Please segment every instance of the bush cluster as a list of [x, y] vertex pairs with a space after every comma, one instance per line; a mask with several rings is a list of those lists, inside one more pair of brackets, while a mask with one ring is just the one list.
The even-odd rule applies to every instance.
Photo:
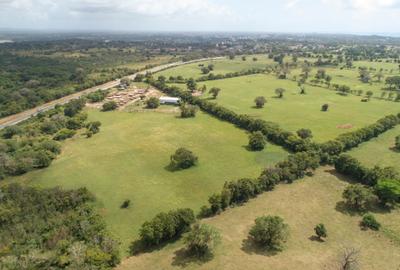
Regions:
[[2, 269], [28, 269], [51, 269], [110, 269], [120, 263], [118, 243], [110, 237], [100, 216], [96, 214], [91, 205], [94, 198], [85, 188], [71, 191], [66, 191], [58, 188], [50, 189], [39, 189], [12, 184], [1, 189], [0, 206], [0, 229], [1, 249], [0, 264]]
[[150, 221], [145, 222], [141, 227], [140, 232], [140, 241], [143, 245], [148, 247], [155, 246], [175, 238], [179, 236], [183, 233], [189, 230], [191, 224], [195, 223], [195, 217], [193, 211], [190, 209], [179, 209], [165, 213], [160, 213], [157, 215]]

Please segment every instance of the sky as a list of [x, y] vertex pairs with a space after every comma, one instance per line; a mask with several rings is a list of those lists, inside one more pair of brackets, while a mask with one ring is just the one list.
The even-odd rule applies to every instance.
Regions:
[[0, 0], [0, 29], [73, 30], [87, 30], [154, 31], [225, 31], [242, 32], [246, 31], [259, 32], [291, 32], [348, 33], [400, 33], [400, 0]]

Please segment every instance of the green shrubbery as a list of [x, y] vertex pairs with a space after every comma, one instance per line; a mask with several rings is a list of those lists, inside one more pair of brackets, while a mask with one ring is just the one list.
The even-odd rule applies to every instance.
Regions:
[[380, 229], [381, 225], [375, 218], [372, 214], [365, 214], [363, 217], [361, 223], [360, 221], [360, 225], [364, 228], [368, 228], [376, 231]]
[[110, 269], [119, 263], [119, 254], [118, 243], [110, 237], [101, 219], [89, 204], [95, 199], [85, 188], [72, 191], [65, 191], [58, 188], [41, 190], [17, 185], [11, 185], [1, 188], [0, 207], [0, 233], [1, 245], [0, 268], [7, 269]]
[[288, 225], [284, 223], [284, 221], [281, 217], [277, 216], [265, 216], [255, 219], [255, 225], [251, 229], [249, 233], [250, 236], [254, 242], [264, 248], [272, 250], [281, 250], [289, 235], [289, 229]]
[[194, 155], [191, 151], [184, 148], [180, 148], [176, 150], [176, 151], [170, 158], [170, 167], [175, 170], [180, 169], [187, 169], [193, 166], [197, 163], [198, 159], [198, 157]]

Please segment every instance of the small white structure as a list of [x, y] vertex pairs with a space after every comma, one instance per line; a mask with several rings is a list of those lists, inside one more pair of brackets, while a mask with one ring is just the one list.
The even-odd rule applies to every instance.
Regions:
[[171, 97], [165, 96], [159, 98], [160, 104], [167, 104], [178, 105], [180, 102], [181, 101], [180, 98]]

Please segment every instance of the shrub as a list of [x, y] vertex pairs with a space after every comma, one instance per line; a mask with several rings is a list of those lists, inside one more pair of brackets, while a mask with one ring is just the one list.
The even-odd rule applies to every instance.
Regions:
[[222, 89], [214, 87], [210, 89], [209, 94], [211, 94], [214, 99], [216, 99], [219, 94], [221, 90]]
[[76, 100], [72, 100], [65, 105], [64, 110], [64, 114], [67, 116], [72, 117], [79, 113], [84, 107], [85, 105], [85, 100], [83, 99], [74, 99]]
[[251, 229], [249, 233], [250, 237], [252, 238], [254, 242], [263, 247], [274, 250], [278, 250], [282, 249], [283, 245], [286, 241], [288, 237], [289, 232], [289, 228], [287, 224], [285, 224], [283, 219], [278, 216], [263, 216], [255, 219], [255, 225]]
[[67, 129], [61, 129], [54, 137], [53, 139], [59, 141], [65, 140], [72, 137], [76, 134], [76, 131]]
[[[284, 93], [286, 90], [282, 88], [277, 88], [275, 91], [276, 94], [278, 98], [283, 98]], [[286, 79], [286, 76], [285, 77]]]
[[131, 202], [128, 198], [127, 200], [126, 200], [121, 204], [120, 208], [125, 209], [129, 207]]
[[105, 111], [112, 111], [118, 108], [118, 104], [114, 101], [110, 101], [105, 103], [104, 103], [102, 107], [102, 110]]
[[323, 104], [321, 108], [322, 111], [324, 112], [328, 111], [329, 107], [329, 104]]
[[372, 214], [365, 214], [363, 217], [361, 223], [360, 221], [360, 225], [364, 228], [368, 228], [374, 230], [379, 230], [381, 226], [381, 225], [375, 218]]
[[171, 162], [170, 164], [171, 168], [176, 169], [187, 169], [193, 166], [197, 163], [198, 159], [198, 157], [193, 154], [194, 153], [184, 148], [180, 148], [176, 150], [176, 151], [170, 158]]
[[379, 180], [376, 186], [375, 187], [375, 191], [381, 203], [385, 205], [394, 205], [398, 203], [400, 203], [400, 180], [395, 179], [392, 179], [388, 180]]
[[328, 237], [327, 236], [327, 231], [325, 225], [321, 223], [322, 224], [318, 224], [314, 229], [314, 230], [316, 234], [319, 239], [324, 238]]
[[260, 97], [256, 97], [254, 101], [255, 103], [257, 108], [263, 108], [265, 103], [266, 103], [266, 98], [262, 96], [258, 96]]
[[190, 209], [178, 209], [178, 210], [167, 212], [169, 213], [160, 213], [157, 215], [150, 221], [145, 222], [141, 227], [139, 235], [140, 235], [140, 240], [144, 246], [155, 246], [179, 236], [190, 228], [190, 225], [195, 222], [194, 212]]
[[206, 255], [211, 255], [213, 251], [216, 246], [220, 241], [221, 237], [219, 232], [213, 227], [209, 225], [205, 224], [195, 224], [190, 232], [185, 236], [184, 241], [186, 248], [189, 253], [197, 256], [202, 257]]
[[264, 149], [266, 144], [266, 142], [265, 137], [261, 131], [256, 131], [258, 132], [251, 133], [249, 136], [249, 148], [254, 151], [260, 151]]
[[395, 150], [396, 148], [399, 152], [400, 151], [400, 135], [396, 137], [395, 140]]
[[364, 185], [358, 184], [354, 184], [356, 185], [351, 185], [347, 187], [344, 191], [342, 195], [346, 202], [346, 204], [354, 209], [359, 210], [365, 210], [374, 199], [375, 198], [373, 194], [371, 189], [363, 186]]
[[301, 129], [297, 131], [297, 135], [301, 138], [304, 139], [311, 138], [313, 137], [312, 132], [310, 129]]
[[151, 109], [155, 109], [159, 107], [160, 103], [158, 98], [154, 97], [150, 97], [146, 102], [146, 104], [147, 108]]
[[198, 108], [195, 106], [189, 104], [183, 103], [182, 103], [180, 107], [181, 113], [181, 117], [184, 118], [191, 118], [196, 116], [196, 112], [198, 111]]

